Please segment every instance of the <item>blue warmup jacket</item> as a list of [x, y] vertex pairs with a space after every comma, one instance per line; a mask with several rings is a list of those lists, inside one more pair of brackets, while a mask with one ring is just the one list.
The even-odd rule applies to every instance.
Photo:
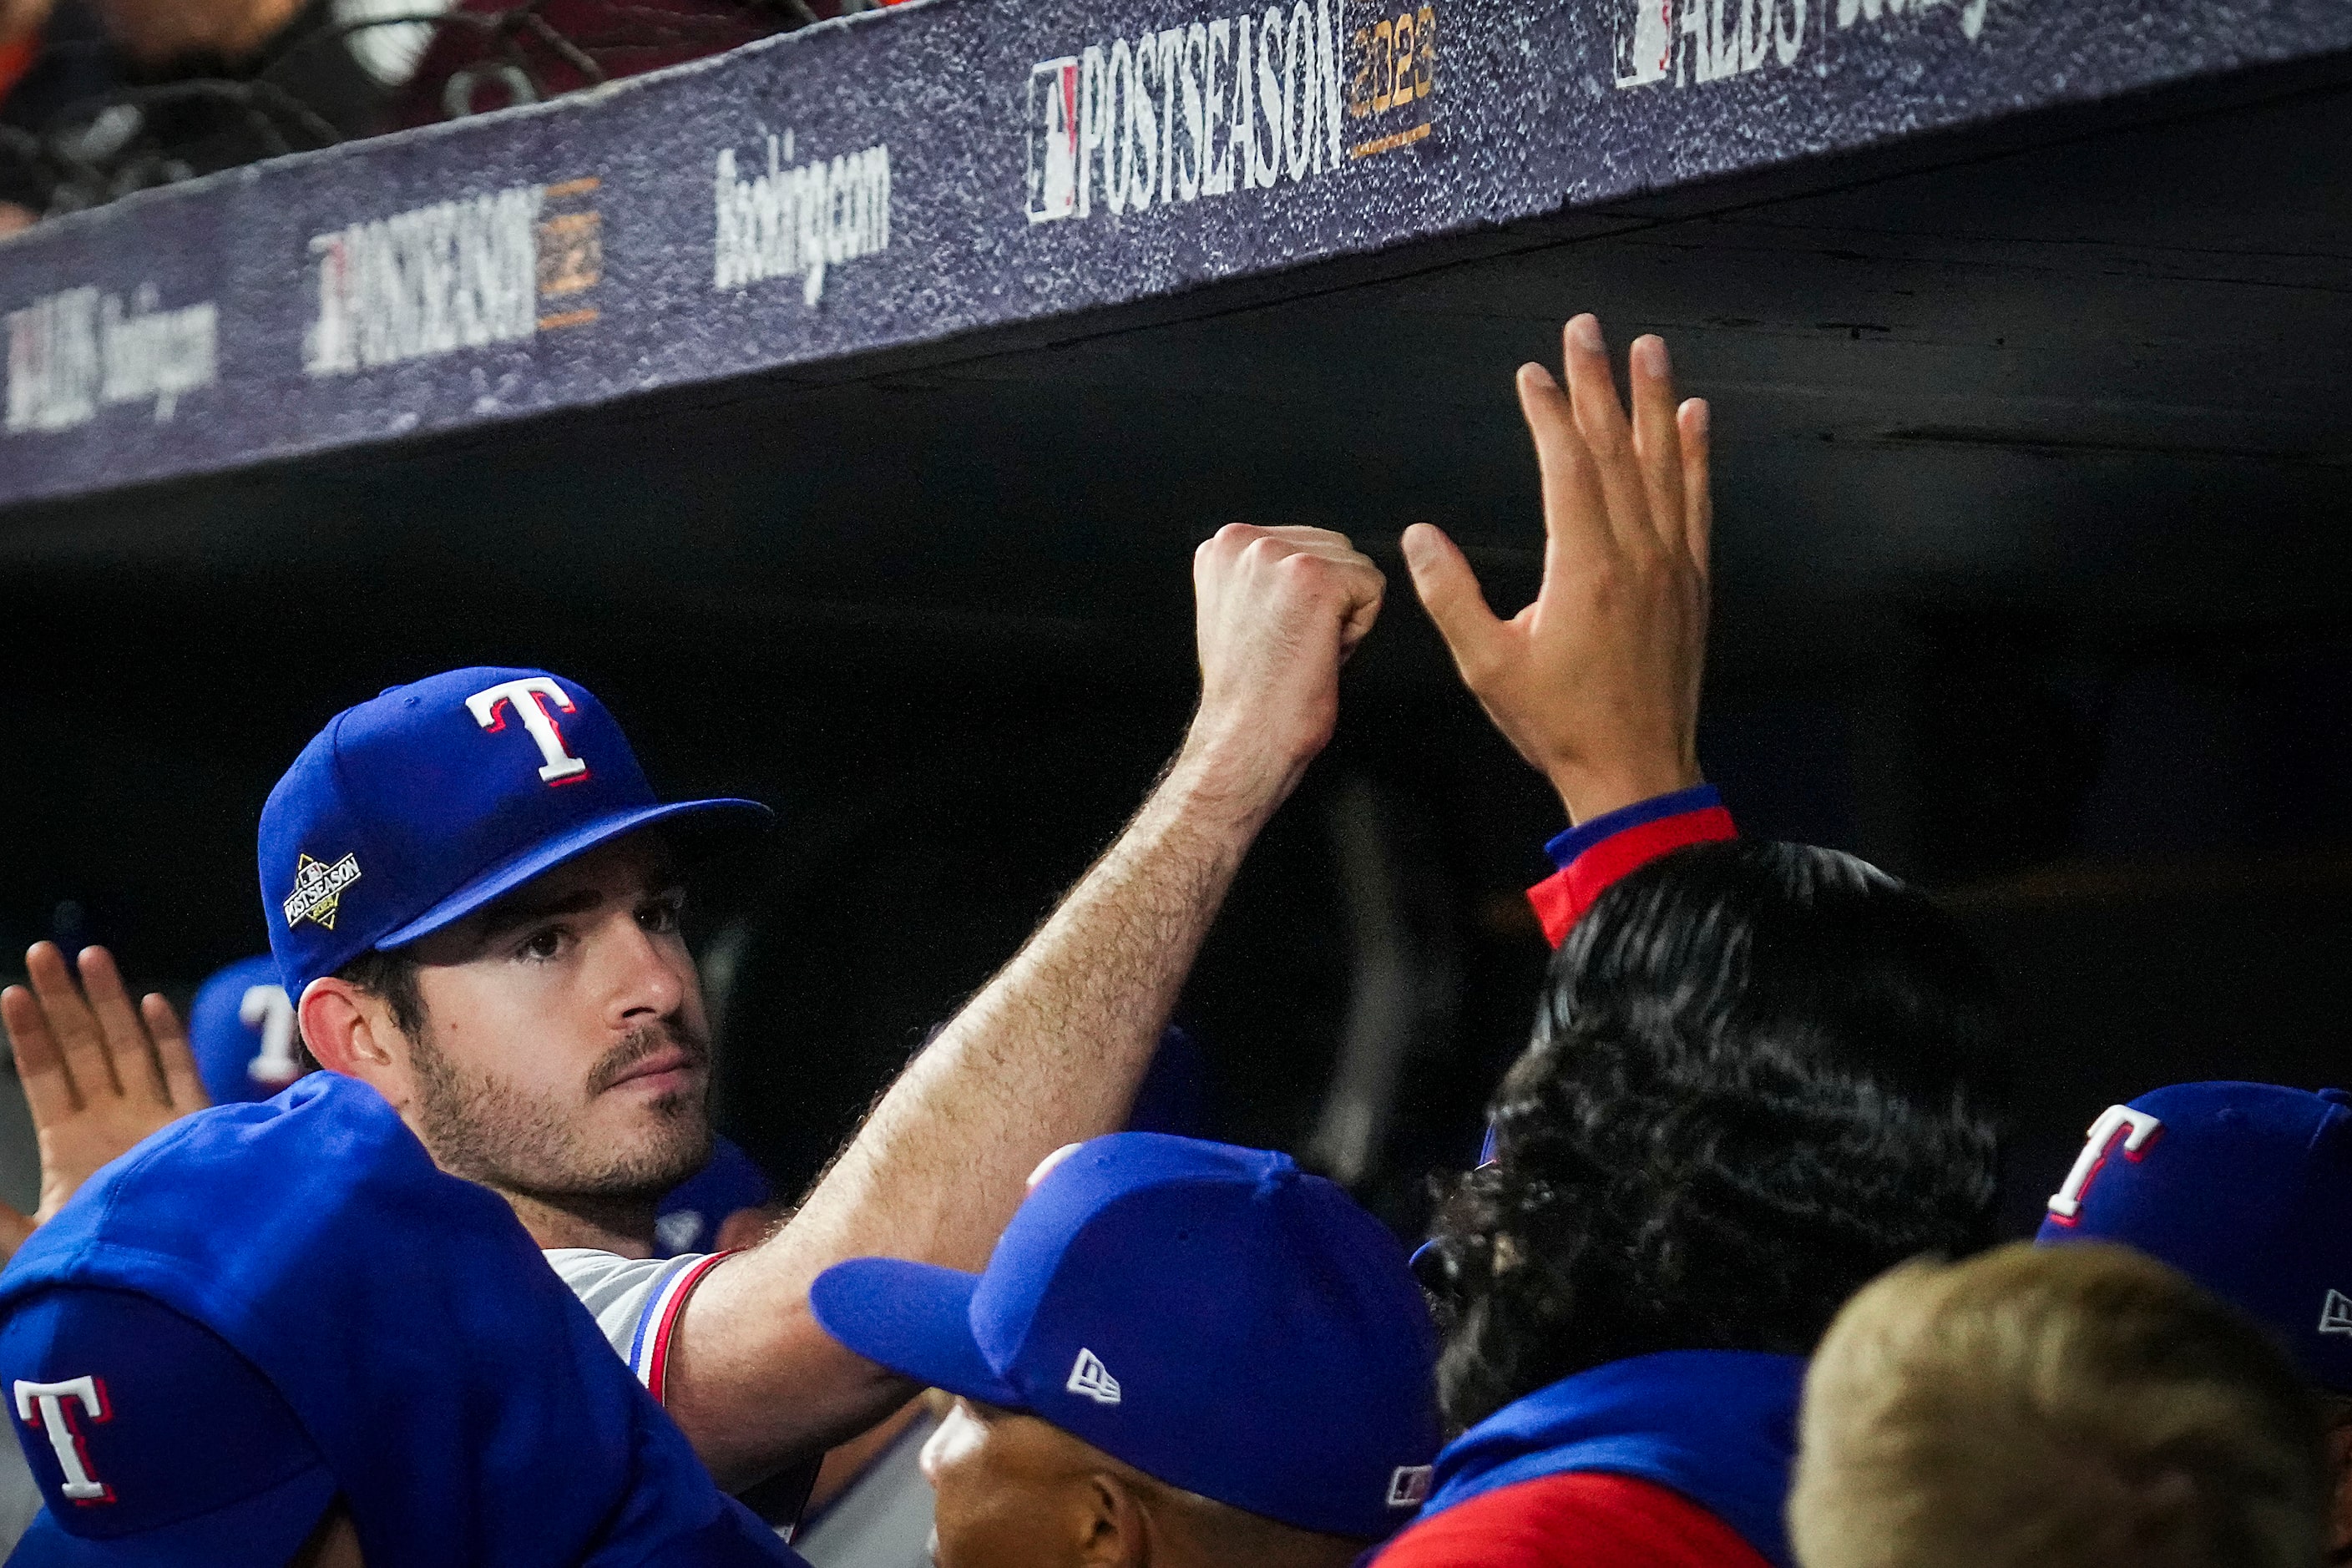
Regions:
[[[440, 1172], [386, 1101], [357, 1080], [319, 1073], [265, 1103], [221, 1106], [173, 1124], [100, 1172], [0, 1273], [0, 1347], [11, 1323], [42, 1321], [41, 1334], [22, 1333], [0, 1375], [13, 1381], [112, 1372], [125, 1389], [169, 1372], [139, 1368], [135, 1333], [71, 1334], [77, 1310], [88, 1323], [127, 1303], [167, 1329], [173, 1313], [233, 1348], [290, 1407], [312, 1486], [287, 1504], [316, 1514], [321, 1496], [342, 1496], [369, 1567], [747, 1568], [801, 1562], [716, 1485], [684, 1436], [623, 1364], [499, 1196]], [[171, 1540], [173, 1508], [130, 1530], [142, 1506], [239, 1438], [218, 1404], [120, 1396], [91, 1423], [76, 1415], [88, 1464], [109, 1495], [68, 1505], [41, 1434], [26, 1436], [55, 1514], [75, 1508], [71, 1533], [48, 1519], [26, 1540], [26, 1562], [142, 1557]], [[54, 1343], [72, 1366], [26, 1367]]]
[[1555, 1383], [1505, 1407], [1447, 1445], [1435, 1460], [1431, 1496], [1418, 1517], [1422, 1520], [1507, 1486], [1570, 1472], [1602, 1472], [1655, 1483], [1701, 1506], [1724, 1522], [1776, 1568], [1793, 1568], [1782, 1515], [1795, 1456], [1796, 1421], [1806, 1363], [1801, 1358], [1727, 1350], [1658, 1352], [1610, 1363]]

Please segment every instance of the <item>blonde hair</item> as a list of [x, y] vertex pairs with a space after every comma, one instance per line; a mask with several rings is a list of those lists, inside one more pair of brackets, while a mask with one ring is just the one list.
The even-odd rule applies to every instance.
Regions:
[[2311, 1568], [2322, 1559], [2330, 1493], [2316, 1405], [2284, 1356], [2256, 1328], [2168, 1268], [2119, 1247], [2085, 1244], [2005, 1247], [1958, 1266], [1910, 1263], [1879, 1278], [1845, 1307], [1824, 1338], [1807, 1378], [1800, 1458], [1789, 1510], [1792, 1542], [1804, 1568]]

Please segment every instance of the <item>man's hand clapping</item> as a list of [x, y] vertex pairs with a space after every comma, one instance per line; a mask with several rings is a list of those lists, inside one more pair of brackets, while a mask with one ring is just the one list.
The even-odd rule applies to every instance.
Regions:
[[36, 1226], [54, 1215], [92, 1173], [154, 1131], [208, 1104], [184, 1028], [165, 998], [152, 994], [134, 1010], [112, 958], [103, 948], [86, 948], [79, 958], [79, 985], [59, 948], [42, 942], [26, 955], [30, 989], [16, 985], [0, 992], [0, 1010], [38, 1137], [42, 1174], [38, 1211], [29, 1217], [0, 1205], [0, 1259], [13, 1253]]
[[1471, 566], [1450, 539], [1428, 523], [1409, 528], [1402, 542], [1417, 592], [1451, 650], [1463, 679], [1501, 731], [1555, 786], [1573, 823], [1699, 783], [1695, 731], [1705, 652], [1710, 521], [1707, 405], [1696, 398], [1676, 405], [1664, 342], [1647, 335], [1632, 345], [1632, 419], [1619, 401], [1600, 323], [1589, 313], [1571, 320], [1565, 331], [1566, 390], [1537, 363], [1520, 367], [1517, 388], [1540, 466], [1547, 542], [1538, 598], [1506, 622], [1490, 611]]
[[1385, 589], [1384, 574], [1342, 534], [1311, 527], [1265, 528], [1232, 523], [1199, 547], [1194, 558], [1197, 634], [1203, 690], [1184, 753], [1237, 788], [1266, 794], [1268, 810], [1286, 795], [1330, 738], [1337, 722], [1339, 669], [1377, 618]]

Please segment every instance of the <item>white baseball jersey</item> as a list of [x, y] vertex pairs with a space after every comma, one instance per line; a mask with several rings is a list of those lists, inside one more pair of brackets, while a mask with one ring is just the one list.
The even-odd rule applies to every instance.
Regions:
[[[667, 1405], [667, 1382], [673, 1340], [688, 1298], [705, 1277], [732, 1253], [692, 1254], [668, 1258], [632, 1259], [596, 1248], [545, 1249], [547, 1262], [588, 1310], [607, 1341], [659, 1404]], [[741, 1495], [741, 1500], [790, 1541], [817, 1473], [819, 1459], [814, 1458]]]
[[597, 1248], [556, 1248], [543, 1254], [559, 1277], [588, 1310], [607, 1340], [659, 1404], [664, 1402], [671, 1342], [688, 1299], [708, 1272], [730, 1254], [690, 1254], [670, 1258], [632, 1259]]

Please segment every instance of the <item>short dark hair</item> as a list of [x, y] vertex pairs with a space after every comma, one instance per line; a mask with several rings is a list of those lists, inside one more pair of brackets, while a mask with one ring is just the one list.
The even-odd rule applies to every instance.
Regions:
[[[365, 952], [333, 973], [334, 976], [384, 1002], [401, 1033], [412, 1039], [420, 1037], [426, 1020], [426, 1009], [418, 978], [420, 963], [408, 949]], [[299, 1057], [304, 1072], [318, 1070], [320, 1065], [298, 1030]]]
[[1641, 868], [1601, 894], [1554, 958], [1531, 1043], [1505, 1078], [1491, 1108], [1496, 1158], [1440, 1194], [1433, 1248], [1422, 1269], [1445, 1334], [1440, 1394], [1449, 1419], [1462, 1426], [1572, 1373], [1633, 1355], [1687, 1348], [1808, 1353], [1847, 1297], [1885, 1268], [1923, 1252], [1969, 1252], [1992, 1239], [1997, 1159], [1994, 990], [1987, 966], [1952, 923], [1915, 891], [1849, 855], [1810, 847], [1743, 840], [1687, 847]]

